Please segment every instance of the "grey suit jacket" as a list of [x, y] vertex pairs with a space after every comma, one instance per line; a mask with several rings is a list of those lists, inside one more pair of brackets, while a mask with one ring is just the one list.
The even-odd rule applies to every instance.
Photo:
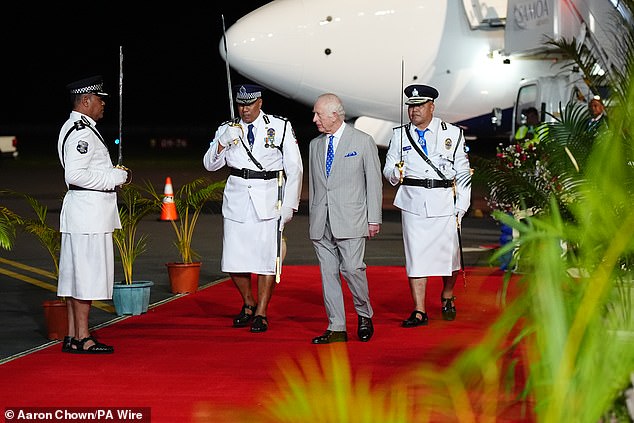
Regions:
[[325, 153], [328, 139], [324, 133], [311, 140], [309, 148], [309, 236], [311, 240], [318, 240], [323, 236], [328, 215], [332, 234], [337, 238], [355, 238], [368, 236], [368, 222], [382, 224], [382, 176], [376, 143], [371, 136], [346, 124], [338, 145], [329, 177], [325, 175]]

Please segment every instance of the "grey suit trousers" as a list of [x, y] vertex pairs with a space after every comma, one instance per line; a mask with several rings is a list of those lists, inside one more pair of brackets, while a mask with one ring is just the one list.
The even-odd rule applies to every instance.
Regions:
[[327, 218], [324, 236], [318, 240], [313, 240], [313, 245], [318, 259], [320, 263], [323, 297], [329, 323], [327, 329], [333, 331], [346, 331], [346, 317], [341, 277], [343, 276], [353, 297], [353, 304], [358, 315], [371, 318], [373, 313], [369, 297], [369, 290], [364, 260], [366, 241], [365, 237], [343, 239], [336, 239], [332, 234], [328, 218]]

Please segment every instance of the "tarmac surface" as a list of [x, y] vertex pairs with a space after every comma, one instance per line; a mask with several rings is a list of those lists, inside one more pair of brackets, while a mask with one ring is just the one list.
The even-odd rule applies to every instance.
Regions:
[[[45, 275], [53, 271], [53, 260], [31, 234], [19, 233], [14, 247], [11, 251], [0, 250], [0, 364], [56, 342], [48, 340], [42, 305], [43, 301], [56, 299], [56, 281]], [[47, 222], [58, 229], [61, 202], [65, 189], [62, 170], [57, 161], [50, 158], [23, 158], [0, 160], [0, 189], [9, 189], [29, 194], [48, 207]], [[175, 237], [170, 222], [160, 220], [160, 214], [148, 216], [141, 222], [139, 232], [149, 234], [148, 250], [136, 260], [134, 270], [135, 279], [154, 281], [149, 304], [154, 305], [186, 294], [171, 294], [165, 262], [178, 261], [179, 256], [173, 244]], [[221, 171], [211, 173], [202, 168], [202, 155], [191, 157], [174, 155], [156, 160], [138, 159], [125, 163], [133, 172], [133, 182], [141, 184], [147, 181], [153, 184], [159, 192], [163, 192], [166, 177], [170, 177], [175, 191], [182, 184], [199, 177], [215, 180], [226, 178], [226, 174]], [[474, 191], [472, 207], [463, 221], [462, 240], [465, 266], [488, 266], [491, 253], [498, 244], [500, 232], [498, 224], [487, 212], [482, 196]], [[219, 270], [222, 247], [222, 218], [220, 212], [220, 203], [215, 203], [206, 207], [198, 222], [193, 244], [200, 257], [201, 264], [200, 287], [226, 280], [228, 276]], [[395, 189], [384, 182], [384, 221], [379, 236], [367, 242], [365, 263], [369, 266], [404, 266], [404, 258], [400, 214], [392, 205]], [[308, 238], [307, 181], [308, 168], [305, 164], [304, 191], [299, 211], [285, 229], [287, 245], [286, 265], [318, 265], [311, 242]], [[117, 317], [111, 301], [105, 301], [91, 309], [90, 324], [93, 329], [128, 317]], [[21, 199], [0, 198], [0, 204], [20, 214], [33, 214], [30, 206]], [[121, 264], [117, 261], [115, 265], [115, 280], [122, 280]], [[241, 300], [236, 290], [235, 305], [237, 314], [241, 305]], [[407, 281], [403, 279], [405, 293]]]

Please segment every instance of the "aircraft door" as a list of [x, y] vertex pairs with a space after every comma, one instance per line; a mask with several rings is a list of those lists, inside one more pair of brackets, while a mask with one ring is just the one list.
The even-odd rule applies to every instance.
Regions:
[[[522, 112], [530, 107], [535, 107], [539, 110], [543, 109], [537, 106], [539, 87], [537, 82], [532, 82], [520, 87], [513, 111], [513, 121], [511, 135], [511, 139], [513, 138], [518, 128], [526, 122], [526, 117]], [[542, 122], [543, 120], [543, 116], [541, 116]]]

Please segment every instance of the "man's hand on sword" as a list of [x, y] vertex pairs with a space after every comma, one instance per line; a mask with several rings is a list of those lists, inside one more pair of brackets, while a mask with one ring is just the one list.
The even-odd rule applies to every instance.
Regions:
[[294, 210], [290, 207], [282, 206], [280, 213], [281, 218], [280, 225], [280, 231], [282, 231], [284, 227], [285, 224], [291, 221], [293, 216]]
[[228, 125], [224, 133], [219, 137], [219, 141], [220, 145], [226, 148], [230, 146], [233, 142], [239, 140], [242, 136], [242, 130], [240, 126]]

